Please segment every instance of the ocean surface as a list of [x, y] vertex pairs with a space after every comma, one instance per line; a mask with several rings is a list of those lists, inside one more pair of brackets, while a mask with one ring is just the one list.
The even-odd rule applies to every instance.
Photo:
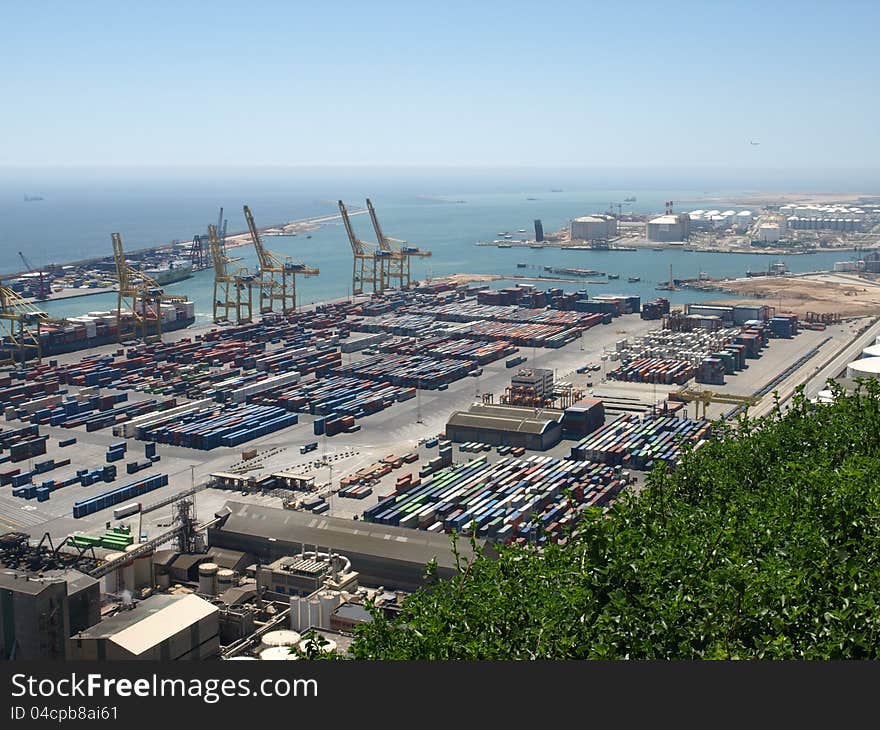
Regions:
[[[7, 171], [0, 178], [0, 273], [22, 270], [19, 250], [36, 266], [112, 254], [110, 233], [120, 231], [127, 249], [187, 240], [204, 231], [223, 205], [230, 233], [246, 229], [241, 204], [249, 204], [260, 227], [337, 212], [336, 199], [343, 198], [350, 210], [372, 198], [385, 234], [433, 252], [432, 257], [413, 261], [414, 278], [460, 273], [538, 276], [545, 266], [575, 267], [620, 274], [621, 279], [604, 284], [532, 282], [541, 288], [556, 286], [590, 293], [639, 294], [644, 299], [667, 295], [673, 303], [721, 298], [723, 292], [657, 291], [656, 286], [668, 280], [670, 263], [675, 277], [745, 275], [747, 270], [764, 270], [779, 257], [762, 255], [642, 251], [600, 252], [475, 246], [476, 242], [496, 240], [505, 231], [517, 237], [532, 237], [535, 218], [541, 219], [546, 232], [564, 227], [571, 218], [622, 206], [623, 212], [661, 213], [667, 200], [677, 201], [675, 210], [705, 208], [700, 198], [743, 195], [747, 190], [646, 187], [636, 179], [630, 187], [609, 187], [568, 171], [564, 175], [446, 171], [436, 174], [356, 171], [344, 174], [324, 170], [312, 175], [275, 170], [263, 171], [180, 173], [145, 172], [143, 177], [98, 171], [15, 175]], [[321, 276], [297, 280], [301, 304], [348, 295], [351, 278], [351, 252], [342, 223], [336, 220], [305, 236], [264, 237], [266, 247], [319, 268]], [[199, 320], [211, 319], [213, 271], [207, 270], [166, 288], [167, 293], [185, 293], [195, 302]], [[116, 306], [115, 294], [102, 294], [69, 299], [42, 305], [53, 316], [72, 316]], [[787, 256], [781, 259], [795, 272], [828, 269], [846, 253]], [[368, 215], [352, 216], [357, 235], [366, 241], [376, 240]], [[253, 270], [256, 262], [252, 247], [230, 248], [230, 252]], [[44, 197], [42, 201], [25, 202], [24, 195]], [[641, 276], [639, 283], [627, 283], [629, 276]], [[622, 202], [633, 195], [635, 203]]]

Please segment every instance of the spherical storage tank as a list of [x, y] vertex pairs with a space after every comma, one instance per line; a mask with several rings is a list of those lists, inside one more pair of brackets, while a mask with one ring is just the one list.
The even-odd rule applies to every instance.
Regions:
[[298, 660], [299, 658], [295, 653], [291, 653], [291, 647], [285, 646], [275, 646], [264, 649], [260, 652], [259, 657], [262, 660]]
[[867, 357], [850, 363], [847, 367], [847, 378], [869, 378], [880, 379], [880, 357]]
[[266, 633], [261, 639], [261, 649], [273, 647], [290, 647], [295, 646], [300, 642], [302, 637], [298, 632], [290, 630], [283, 629]]

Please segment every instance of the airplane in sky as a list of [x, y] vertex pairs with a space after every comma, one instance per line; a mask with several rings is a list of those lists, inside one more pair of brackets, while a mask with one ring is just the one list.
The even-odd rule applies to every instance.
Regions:
[[760, 143], [755, 141], [750, 141], [750, 145], [754, 146], [758, 146]]

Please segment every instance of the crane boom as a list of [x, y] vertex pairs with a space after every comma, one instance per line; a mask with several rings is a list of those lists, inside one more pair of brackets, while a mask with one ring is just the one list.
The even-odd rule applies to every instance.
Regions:
[[257, 227], [249, 207], [245, 205], [243, 209], [252, 241], [255, 248], [260, 266], [258, 285], [260, 289], [260, 313], [265, 314], [272, 312], [276, 301], [280, 303], [282, 312], [286, 314], [295, 311], [297, 306], [296, 293], [296, 275], [313, 276], [320, 274], [320, 270], [296, 261], [289, 257], [282, 258], [264, 247]]

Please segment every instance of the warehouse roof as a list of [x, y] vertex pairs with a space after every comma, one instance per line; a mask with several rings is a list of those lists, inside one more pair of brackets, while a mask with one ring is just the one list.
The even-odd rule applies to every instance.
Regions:
[[164, 594], [157, 594], [136, 604], [133, 609], [123, 610], [75, 636], [79, 638], [107, 638], [136, 656], [159, 644], [218, 610], [214, 605], [192, 594], [183, 596]]
[[[344, 555], [365, 555], [423, 565], [436, 558], [438, 566], [450, 568], [455, 566], [455, 558], [452, 552], [448, 535], [319, 515], [299, 511], [234, 502], [226, 502], [232, 512], [223, 527], [209, 529], [209, 540], [225, 533], [245, 535], [297, 544], [318, 545], [331, 548]], [[473, 557], [473, 552], [467, 540], [459, 540], [459, 552], [464, 557]]]
[[458, 411], [452, 414], [447, 423], [448, 426], [489, 430], [495, 430], [533, 434], [542, 434], [559, 423], [554, 419], [541, 417], [493, 415], [482, 413]]

